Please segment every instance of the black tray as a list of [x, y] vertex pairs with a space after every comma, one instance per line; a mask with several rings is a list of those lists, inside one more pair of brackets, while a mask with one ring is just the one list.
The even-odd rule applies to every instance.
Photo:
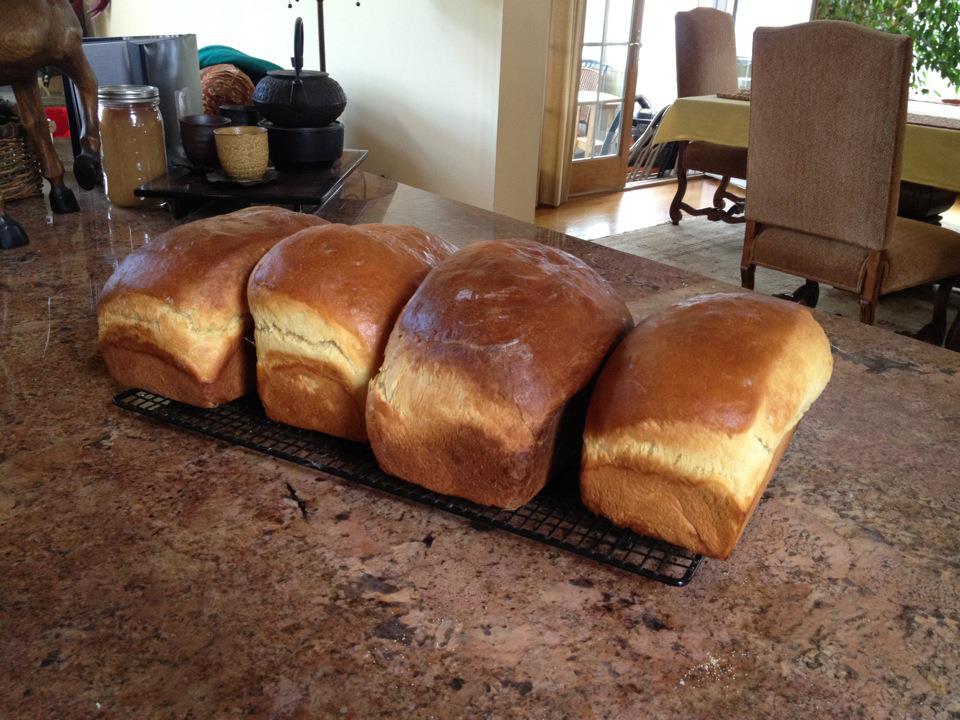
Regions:
[[176, 216], [183, 216], [178, 210], [179, 205], [210, 201], [231, 201], [245, 204], [266, 203], [297, 206], [310, 205], [322, 206], [339, 191], [350, 174], [356, 171], [367, 155], [369, 151], [349, 149], [344, 151], [342, 157], [333, 163], [301, 173], [279, 173], [276, 179], [268, 183], [249, 186], [233, 183], [212, 183], [207, 181], [205, 171], [180, 167], [144, 184], [135, 190], [134, 194], [141, 197], [163, 198], [171, 202]]
[[247, 397], [213, 409], [201, 409], [179, 403], [143, 390], [129, 390], [116, 395], [114, 403], [124, 409], [145, 415], [158, 421], [193, 431], [299, 464], [425, 505], [443, 510], [485, 525], [506, 531], [674, 586], [683, 586], [689, 582], [701, 564], [702, 557], [691, 552], [614, 526], [607, 520], [591, 513], [581, 503], [575, 478], [557, 477], [531, 502], [513, 511], [481, 506], [459, 498], [437, 494], [384, 473], [377, 465], [369, 446], [274, 422], [267, 418], [257, 398]]

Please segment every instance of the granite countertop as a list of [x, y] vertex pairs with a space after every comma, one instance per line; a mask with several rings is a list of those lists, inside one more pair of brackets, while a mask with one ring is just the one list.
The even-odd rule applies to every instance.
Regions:
[[[125, 254], [174, 224], [168, 213], [111, 209], [99, 191], [78, 194], [83, 213], [51, 217], [40, 199], [15, 202], [8, 208], [31, 234], [31, 245], [0, 256], [0, 718], [359, 718], [878, 717], [947, 718], [960, 716], [960, 355], [837, 318], [821, 316], [837, 358], [833, 381], [802, 423], [737, 550], [728, 562], [706, 560], [689, 587], [673, 588], [499, 532], [481, 532], [462, 520], [242, 449], [152, 423], [110, 405], [116, 389], [96, 352], [95, 297], [102, 284]], [[580, 256], [616, 285], [637, 317], [680, 298], [729, 287], [683, 271], [500, 217], [361, 173], [323, 213], [334, 221], [415, 223], [460, 244], [491, 237], [534, 237]]]

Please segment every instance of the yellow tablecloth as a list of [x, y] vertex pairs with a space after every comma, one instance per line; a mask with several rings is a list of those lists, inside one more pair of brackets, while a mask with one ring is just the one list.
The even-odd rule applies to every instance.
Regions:
[[[740, 147], [748, 147], [749, 102], [708, 96], [680, 98], [667, 110], [655, 138], [655, 143], [674, 141], [704, 141]], [[907, 123], [901, 176], [904, 180], [960, 192], [960, 130], [933, 127]], [[923, 103], [910, 103], [908, 113], [924, 114]]]

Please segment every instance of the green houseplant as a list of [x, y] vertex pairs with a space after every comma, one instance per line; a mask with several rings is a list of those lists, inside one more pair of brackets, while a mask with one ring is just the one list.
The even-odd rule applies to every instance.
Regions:
[[884, 31], [905, 34], [913, 39], [914, 64], [911, 76], [911, 85], [914, 90], [924, 94], [931, 92], [927, 85], [928, 72], [938, 73], [955, 88], [960, 87], [960, 0], [819, 0], [816, 12], [817, 19], [830, 19], [845, 20], [872, 27]]

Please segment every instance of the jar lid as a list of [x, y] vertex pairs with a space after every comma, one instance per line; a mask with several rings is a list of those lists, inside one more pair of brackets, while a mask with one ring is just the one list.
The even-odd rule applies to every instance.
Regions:
[[146, 85], [105, 85], [98, 88], [98, 99], [114, 102], [131, 104], [159, 99], [159, 92], [157, 87]]

